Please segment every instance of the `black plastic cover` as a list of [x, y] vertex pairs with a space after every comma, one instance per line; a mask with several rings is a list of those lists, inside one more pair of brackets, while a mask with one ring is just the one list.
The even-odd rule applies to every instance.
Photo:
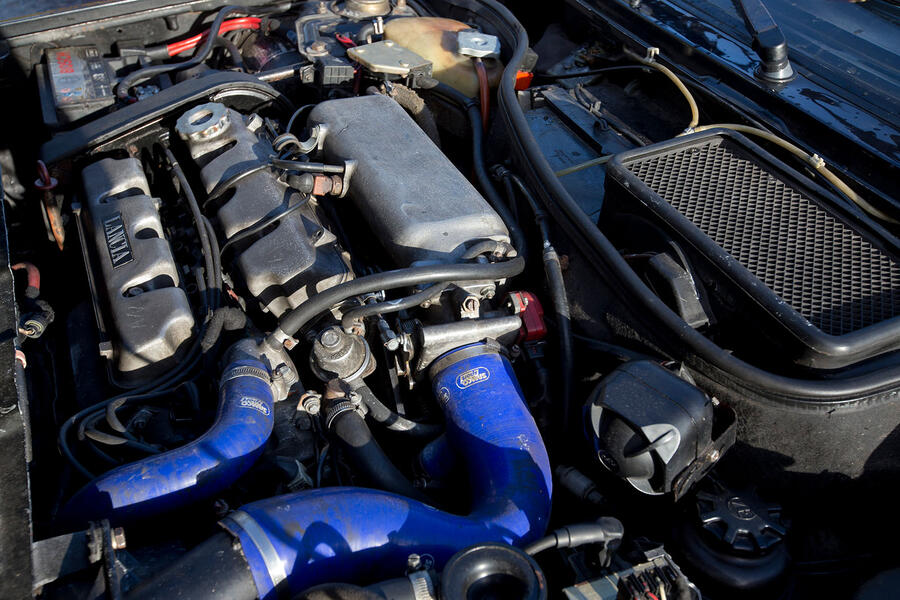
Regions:
[[730, 435], [720, 434], [714, 439], [715, 410], [712, 400], [702, 391], [656, 363], [648, 361], [631, 361], [619, 367], [601, 381], [589, 401], [586, 410], [588, 433], [592, 440], [599, 460], [606, 469], [628, 481], [633, 487], [646, 494], [656, 495], [673, 492], [677, 499], [718, 460], [733, 440], [733, 427], [726, 428]]

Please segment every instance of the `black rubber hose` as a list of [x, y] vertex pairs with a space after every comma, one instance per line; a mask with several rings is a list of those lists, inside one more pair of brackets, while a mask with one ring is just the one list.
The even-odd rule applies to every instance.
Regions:
[[354, 390], [360, 395], [362, 402], [368, 410], [368, 416], [381, 425], [392, 431], [401, 432], [411, 437], [427, 440], [433, 439], [442, 433], [444, 429], [442, 425], [416, 422], [406, 418], [393, 411], [381, 402], [368, 386], [362, 385]]
[[523, 232], [494, 186], [488, 173], [484, 158], [483, 150], [484, 136], [481, 112], [475, 99], [471, 98], [451, 87], [435, 80], [424, 82], [422, 87], [430, 90], [459, 105], [466, 112], [469, 119], [472, 139], [473, 169], [476, 178], [488, 202], [506, 224], [512, 244], [520, 256], [527, 259], [527, 247]]
[[593, 523], [578, 524], [563, 527], [523, 548], [527, 554], [533, 555], [551, 548], [572, 548], [587, 544], [602, 543], [612, 550], [617, 548], [624, 534], [624, 528], [620, 521], [611, 517], [604, 517]]
[[242, 72], [246, 72], [241, 52], [233, 42], [219, 35], [216, 40], [216, 47], [220, 47], [226, 50], [231, 59], [233, 66]]
[[349, 329], [355, 322], [371, 316], [393, 313], [413, 308], [420, 305], [424, 302], [438, 297], [450, 283], [444, 282], [438, 282], [407, 297], [370, 304], [348, 310], [342, 316], [342, 327]]
[[218, 307], [214, 312], [207, 329], [202, 339], [201, 346], [201, 351], [205, 354], [217, 343], [223, 330], [232, 331], [243, 329], [246, 325], [246, 314], [237, 307]]
[[226, 6], [218, 12], [210, 28], [210, 32], [203, 44], [190, 59], [181, 62], [149, 66], [138, 70], [128, 75], [120, 81], [116, 88], [116, 95], [123, 100], [128, 98], [130, 88], [153, 77], [170, 72], [193, 68], [201, 64], [208, 58], [216, 43], [218, 33], [225, 18], [236, 12], [247, 14], [249, 10], [245, 7], [231, 6]]
[[559, 257], [554, 248], [548, 242], [543, 251], [543, 259], [548, 286], [555, 312], [558, 320], [557, 331], [559, 339], [560, 363], [560, 376], [561, 416], [562, 428], [560, 432], [561, 436], [566, 436], [571, 430], [571, 385], [574, 369], [574, 356], [572, 340], [570, 309]]
[[559, 342], [560, 390], [562, 407], [560, 419], [561, 423], [560, 434], [563, 438], [571, 429], [571, 383], [574, 371], [574, 356], [570, 310], [566, 287], [558, 254], [550, 242], [546, 211], [541, 207], [528, 188], [518, 176], [500, 166], [495, 172], [506, 182], [512, 182], [524, 198], [532, 211], [542, 237], [544, 269], [552, 302], [558, 321], [556, 325]]
[[223, 531], [214, 535], [193, 549], [169, 566], [140, 584], [126, 595], [127, 600], [170, 600], [174, 598], [201, 598], [205, 600], [252, 600], [257, 598], [257, 590], [249, 566], [240, 549], [229, 534]]
[[282, 317], [278, 329], [269, 336], [269, 341], [277, 346], [298, 332], [315, 317], [333, 306], [350, 298], [373, 291], [388, 290], [425, 284], [452, 281], [491, 281], [513, 277], [524, 271], [525, 263], [521, 256], [508, 260], [495, 263], [462, 263], [421, 266], [382, 272], [366, 276], [335, 286], [312, 297]]
[[329, 429], [331, 433], [338, 442], [345, 456], [368, 484], [374, 488], [394, 493], [421, 501], [431, 505], [433, 501], [416, 488], [402, 472], [393, 464], [373, 437], [363, 418], [354, 410], [345, 410], [332, 418]]

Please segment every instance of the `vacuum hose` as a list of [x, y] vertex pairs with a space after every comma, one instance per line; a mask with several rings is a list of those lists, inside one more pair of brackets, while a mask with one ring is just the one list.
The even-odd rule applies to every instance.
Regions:
[[274, 399], [268, 371], [258, 356], [233, 351], [231, 360], [223, 373], [219, 388], [219, 408], [215, 422], [205, 434], [184, 446], [116, 468], [96, 478], [75, 494], [65, 507], [65, 515], [69, 521], [81, 523], [94, 519], [107, 518], [116, 523], [138, 518], [143, 519], [212, 495], [230, 486], [249, 469], [264, 449], [273, 429]]
[[[290, 598], [314, 585], [336, 581], [380, 581], [391, 568], [402, 572], [410, 553], [431, 555], [439, 568], [458, 551], [476, 543], [495, 542], [525, 545], [543, 536], [550, 513], [552, 484], [548, 456], [537, 427], [524, 402], [510, 364], [492, 345], [477, 343], [448, 352], [433, 363], [431, 370], [433, 388], [447, 421], [447, 439], [465, 465], [470, 476], [471, 510], [467, 516], [454, 515], [395, 494], [362, 488], [330, 488], [297, 493], [251, 503], [227, 516], [220, 524], [237, 539], [254, 582], [256, 595], [267, 600], [283, 595]], [[184, 597], [209, 597], [210, 580], [221, 577], [218, 572], [198, 570], [182, 590]], [[141, 598], [162, 597], [166, 570], [137, 590]], [[236, 600], [251, 598], [242, 584], [231, 590], [215, 589]]]

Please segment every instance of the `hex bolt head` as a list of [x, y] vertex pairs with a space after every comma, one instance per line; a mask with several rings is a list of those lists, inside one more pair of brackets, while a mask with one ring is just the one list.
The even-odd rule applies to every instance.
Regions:
[[323, 347], [330, 349], [334, 349], [340, 344], [341, 338], [340, 334], [335, 329], [331, 328], [324, 331], [320, 334], [319, 340]]
[[417, 554], [409, 554], [407, 561], [407, 566], [409, 570], [416, 570], [420, 568], [422, 563], [421, 560], [421, 556]]

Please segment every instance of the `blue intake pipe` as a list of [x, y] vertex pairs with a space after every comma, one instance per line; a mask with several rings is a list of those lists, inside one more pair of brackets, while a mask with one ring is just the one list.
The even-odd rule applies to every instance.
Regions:
[[267, 369], [258, 358], [242, 353], [233, 358], [224, 371], [219, 385], [219, 406], [217, 416], [211, 428], [199, 438], [181, 447], [116, 468], [96, 478], [75, 494], [65, 507], [65, 514], [70, 522], [84, 522], [91, 519], [106, 518], [115, 523], [152, 516], [210, 496], [230, 486], [247, 471], [262, 452], [273, 429], [274, 398]]
[[469, 474], [472, 502], [468, 516], [457, 516], [395, 494], [361, 488], [329, 488], [277, 497], [249, 504], [225, 518], [221, 524], [239, 540], [260, 598], [269, 600], [283, 593], [288, 597], [323, 582], [381, 580], [391, 571], [403, 571], [409, 553], [430, 554], [439, 567], [459, 550], [478, 542], [494, 541], [522, 545], [543, 536], [550, 513], [552, 485], [548, 454], [507, 360], [488, 344], [475, 344], [451, 351], [437, 360], [431, 368], [433, 388], [446, 417], [448, 441]]

